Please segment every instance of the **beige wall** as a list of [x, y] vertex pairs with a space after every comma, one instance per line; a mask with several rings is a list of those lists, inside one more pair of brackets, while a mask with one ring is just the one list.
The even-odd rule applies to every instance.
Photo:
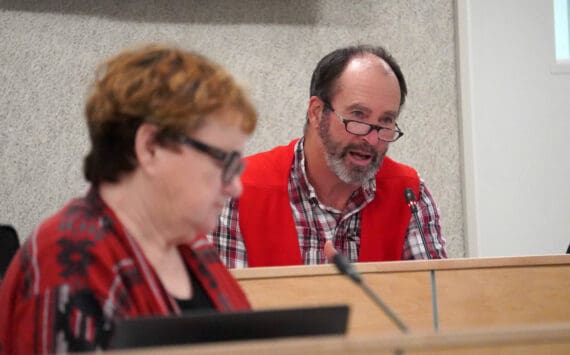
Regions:
[[259, 0], [169, 1], [29, 1], [0, 1], [0, 177], [0, 222], [14, 224], [23, 240], [41, 220], [51, 214], [70, 198], [83, 193], [87, 187], [81, 175], [82, 160], [87, 148], [87, 136], [82, 114], [85, 93], [97, 63], [122, 48], [148, 42], [164, 41], [201, 52], [226, 66], [248, 87], [260, 113], [260, 125], [247, 149], [249, 154], [285, 143], [302, 133], [311, 72], [319, 59], [334, 48], [355, 43], [384, 44], [399, 61], [409, 84], [409, 97], [399, 122], [406, 135], [392, 147], [390, 154], [396, 159], [416, 167], [439, 202], [443, 226], [451, 257], [464, 256], [464, 243], [460, 167], [456, 72], [454, 9], [453, 0], [363, 1], [322, 0], [318, 1], [263, 1]]
[[461, 90], [465, 180], [464, 195], [468, 214], [469, 255], [485, 257], [500, 256], [555, 254], [565, 253], [570, 241], [570, 224], [568, 220], [568, 202], [570, 198], [570, 161], [568, 157], [568, 135], [570, 131], [570, 62], [556, 64], [555, 51], [553, 1], [525, 0], [479, 1], [457, 0], [460, 50]]

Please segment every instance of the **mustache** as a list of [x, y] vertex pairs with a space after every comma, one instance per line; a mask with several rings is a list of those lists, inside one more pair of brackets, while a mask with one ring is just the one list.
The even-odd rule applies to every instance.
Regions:
[[360, 143], [362, 144], [350, 144], [343, 148], [340, 154], [341, 158], [347, 157], [346, 156], [350, 150], [356, 150], [363, 151], [371, 155], [373, 160], [377, 158], [378, 154], [374, 147], [370, 145], [365, 143]]

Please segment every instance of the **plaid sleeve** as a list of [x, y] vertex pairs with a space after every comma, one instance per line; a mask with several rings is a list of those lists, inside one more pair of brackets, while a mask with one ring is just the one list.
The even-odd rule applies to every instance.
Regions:
[[208, 235], [208, 239], [214, 244], [221, 259], [228, 268], [243, 268], [247, 267], [247, 254], [244, 242], [240, 232], [239, 223], [238, 206], [239, 200], [235, 199], [230, 199], [225, 205], [219, 218], [218, 226], [212, 235]]
[[[439, 219], [439, 211], [435, 202], [429, 190], [422, 179], [420, 179], [420, 184], [418, 204], [418, 216], [426, 241], [429, 253], [433, 259], [447, 258], [447, 254], [445, 248], [445, 240], [442, 235]], [[412, 215], [409, 224], [404, 245], [402, 260], [417, 259], [426, 259], [427, 257], [418, 228]]]

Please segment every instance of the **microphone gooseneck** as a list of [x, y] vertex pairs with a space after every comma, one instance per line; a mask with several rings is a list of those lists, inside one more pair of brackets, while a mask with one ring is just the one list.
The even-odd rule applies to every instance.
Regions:
[[411, 188], [407, 188], [404, 190], [404, 194], [408, 207], [409, 207], [414, 218], [415, 223], [420, 235], [425, 252], [428, 259], [432, 259], [432, 257], [427, 246], [427, 242], [419, 219], [418, 212], [417, 201], [414, 193]]
[[325, 243], [325, 254], [328, 260], [332, 261], [341, 274], [347, 276], [361, 288], [381, 309], [396, 325], [402, 332], [406, 333], [408, 330], [407, 326], [399, 318], [391, 308], [383, 302], [381, 298], [366, 284], [359, 273], [353, 267], [344, 256], [336, 251], [333, 246], [330, 240]]

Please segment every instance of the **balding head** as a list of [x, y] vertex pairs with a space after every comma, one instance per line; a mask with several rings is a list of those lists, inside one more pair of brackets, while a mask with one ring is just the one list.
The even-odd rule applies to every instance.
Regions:
[[[325, 102], [330, 102], [335, 91], [337, 80], [349, 65], [364, 65], [368, 63], [370, 65], [381, 65], [384, 69], [387, 75], [394, 74], [398, 82], [400, 93], [400, 107], [404, 104], [407, 93], [407, 86], [404, 77], [398, 64], [388, 51], [379, 46], [359, 45], [361, 46], [352, 46], [338, 49], [330, 53], [321, 59], [314, 71], [312, 76], [310, 90], [310, 96], [314, 96], [318, 97]], [[355, 57], [360, 60], [354, 61]]]

